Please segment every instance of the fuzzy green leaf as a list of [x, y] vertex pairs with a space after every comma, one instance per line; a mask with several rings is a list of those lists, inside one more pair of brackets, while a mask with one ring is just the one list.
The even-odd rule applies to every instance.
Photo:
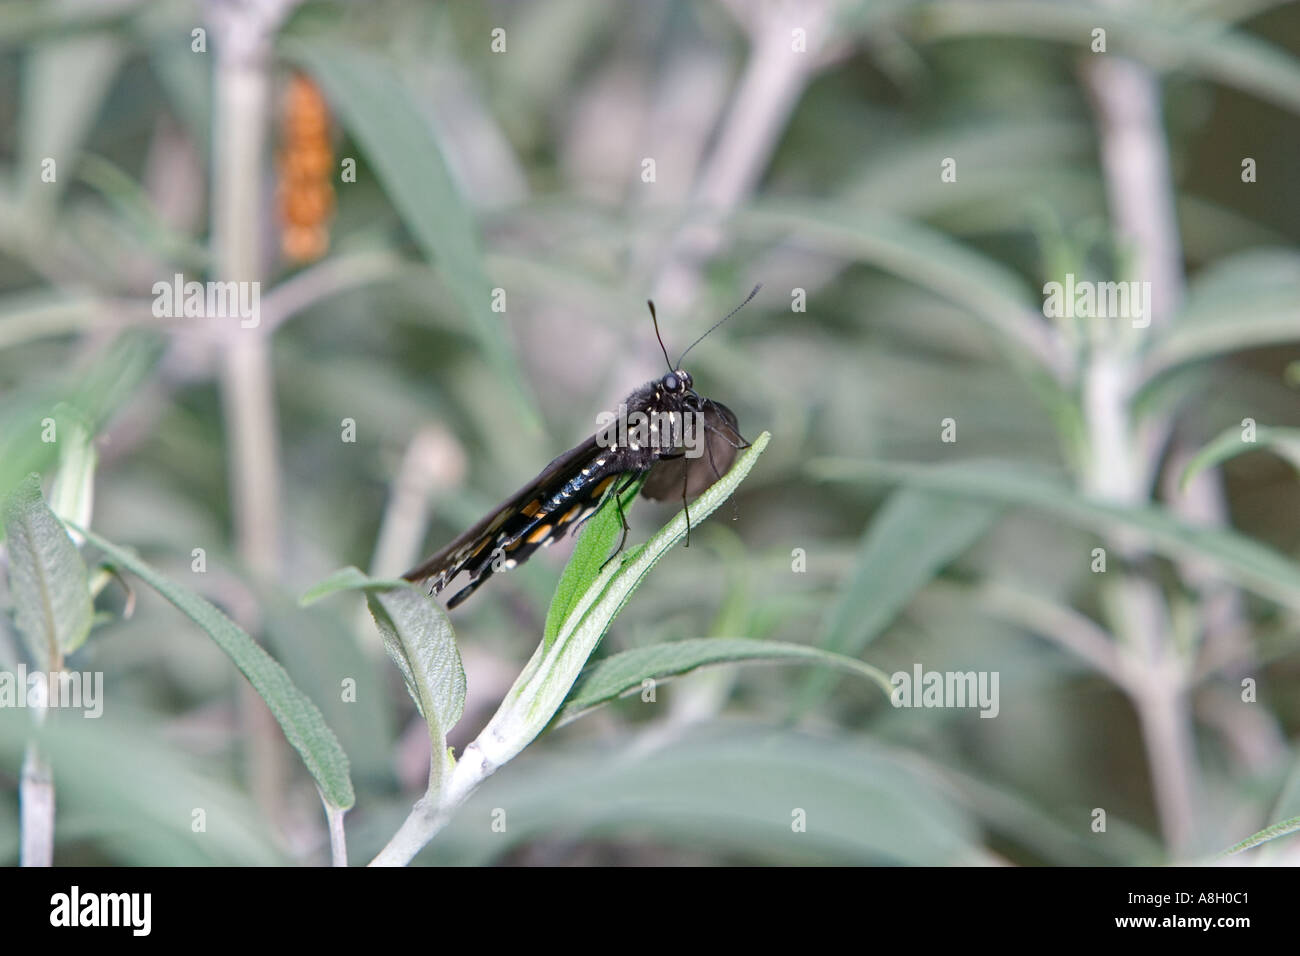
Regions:
[[349, 566], [333, 573], [307, 590], [299, 599], [299, 606], [306, 607], [340, 591], [353, 590], [388, 589], [408, 586], [409, 582], [399, 579], [379, 579], [371, 578], [354, 566]]
[[[560, 627], [596, 579], [610, 557], [615, 540], [622, 535], [622, 527], [616, 508], [605, 505], [589, 520], [580, 535], [563, 573], [547, 614], [544, 631], [544, 646], [549, 646], [558, 634]], [[622, 494], [622, 507], [626, 514], [644, 482], [637, 481]]]
[[1161, 508], [1127, 506], [1091, 498], [1046, 477], [998, 462], [972, 462], [939, 467], [868, 461], [826, 459], [812, 463], [812, 470], [826, 479], [866, 483], [901, 483], [934, 493], [953, 495], [995, 504], [1036, 508], [1083, 529], [1109, 533], [1121, 528], [1140, 538], [1149, 548], [1176, 560], [1198, 555], [1213, 563], [1229, 578], [1261, 595], [1293, 608], [1300, 608], [1300, 565], [1271, 548], [1231, 529], [1189, 524]]
[[[863, 533], [859, 552], [849, 576], [823, 619], [817, 646], [842, 654], [856, 655], [896, 619], [911, 598], [951, 561], [969, 548], [992, 524], [1000, 510], [986, 504], [930, 494], [906, 487], [892, 494]], [[821, 669], [809, 674], [799, 697], [799, 708], [805, 709], [831, 689], [832, 673]]]
[[297, 688], [289, 674], [255, 642], [251, 636], [205, 599], [160, 574], [130, 549], [118, 546], [91, 532], [78, 528], [79, 532], [120, 566], [129, 570], [148, 584], [206, 632], [244, 675], [266, 703], [292, 745], [299, 753], [327, 803], [346, 810], [355, 802], [347, 757], [316, 705]]
[[700, 638], [637, 648], [614, 655], [586, 668], [557, 718], [557, 724], [567, 723], [597, 707], [641, 686], [644, 680], [660, 680], [680, 675], [704, 666], [731, 663], [807, 663], [831, 666], [866, 678], [876, 683], [888, 698], [893, 689], [887, 674], [861, 661], [812, 646], [747, 638]]
[[445, 741], [447, 733], [459, 719], [463, 711], [466, 691], [465, 676], [452, 628], [444, 611], [433, 601], [408, 584], [402, 587], [367, 589], [367, 603], [379, 629], [388, 654], [402, 673], [409, 692], [428, 723], [434, 743]]
[[[371, 578], [355, 567], [346, 567], [310, 588], [299, 601], [305, 606], [331, 594], [346, 590], [362, 590], [365, 594], [368, 608], [380, 633], [387, 654], [402, 675], [406, 688], [427, 723], [434, 754], [444, 752], [446, 745], [446, 735], [462, 716], [466, 694], [466, 680], [453, 629], [444, 610], [408, 581]], [[439, 762], [434, 762], [435, 771], [440, 769]]]
[[1233, 855], [1290, 834], [1300, 831], [1300, 815], [1280, 822], [1258, 831], [1250, 837], [1220, 853], [1219, 857]]
[[[684, 511], [680, 512], [646, 543], [608, 564], [575, 602], [560, 626], [554, 641], [541, 643], [490, 722], [475, 742], [488, 766], [496, 767], [515, 756], [545, 728], [564, 701], [582, 669], [613, 620], [645, 576], [673, 545], [686, 536], [687, 517]], [[727, 474], [700, 495], [690, 506], [690, 522], [696, 526], [721, 505], [744, 480], [769, 442], [770, 434], [764, 431], [739, 458]]]
[[16, 622], [32, 658], [42, 670], [60, 667], [63, 657], [83, 643], [90, 630], [93, 614], [86, 566], [66, 530], [43, 500], [39, 475], [33, 474], [18, 485], [5, 504], [10, 587], [15, 607]]

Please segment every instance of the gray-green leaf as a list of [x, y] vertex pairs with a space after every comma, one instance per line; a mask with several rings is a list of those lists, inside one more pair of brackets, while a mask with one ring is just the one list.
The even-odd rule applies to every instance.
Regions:
[[1241, 427], [1233, 426], [1224, 431], [1200, 450], [1186, 466], [1180, 479], [1180, 488], [1185, 489], [1193, 478], [1202, 471], [1248, 452], [1268, 449], [1287, 459], [1296, 469], [1300, 470], [1300, 429], [1265, 426], [1257, 426], [1255, 433], [1255, 441], [1243, 441]]
[[307, 590], [299, 599], [299, 606], [306, 607], [326, 597], [341, 591], [391, 588], [407, 586], [408, 582], [400, 579], [381, 579], [371, 578], [354, 566], [349, 566], [333, 573]]
[[355, 801], [347, 756], [316, 705], [295, 685], [289, 674], [254, 641], [251, 636], [205, 599], [163, 576], [129, 549], [118, 546], [91, 532], [77, 528], [86, 538], [118, 564], [142, 579], [205, 631], [245, 676], [270, 709], [291, 745], [297, 750], [319, 787], [325, 802], [347, 810]]
[[61, 667], [63, 657], [80, 646], [89, 633], [93, 614], [86, 567], [69, 534], [42, 498], [39, 474], [32, 474], [20, 483], [6, 501], [5, 514], [9, 559], [9, 576], [18, 627], [35, 662], [43, 670]]
[[[687, 516], [681, 511], [644, 545], [608, 564], [577, 600], [561, 624], [553, 642], [540, 644], [493, 718], [475, 741], [487, 766], [494, 768], [513, 758], [541, 732], [561, 706], [585, 664], [613, 620], [649, 571], [677, 541], [686, 536]], [[771, 435], [764, 431], [739, 458], [727, 474], [698, 497], [690, 507], [691, 524], [698, 524], [720, 506], [744, 480], [769, 442]]]
[[564, 724], [642, 685], [645, 680], [660, 680], [685, 673], [704, 666], [729, 663], [784, 662], [822, 664], [864, 677], [876, 683], [888, 698], [893, 689], [887, 674], [856, 659], [804, 645], [747, 638], [701, 638], [654, 645], [621, 652], [586, 668], [557, 718], [557, 724]]
[[[860, 549], [852, 570], [822, 622], [818, 646], [841, 654], [856, 655], [894, 621], [905, 606], [943, 567], [969, 548], [989, 527], [1000, 511], [996, 506], [907, 488], [893, 492], [863, 534]], [[799, 697], [800, 708], [807, 708], [831, 687], [831, 672], [820, 670], [809, 675]]]
[[1038, 509], [1080, 528], [1108, 534], [1120, 528], [1134, 534], [1153, 550], [1176, 560], [1199, 555], [1216, 565], [1231, 580], [1291, 608], [1300, 608], [1300, 565], [1271, 548], [1231, 529], [1189, 524], [1164, 509], [1151, 506], [1129, 506], [1093, 499], [1046, 477], [1000, 462], [971, 462], [948, 466], [924, 466], [882, 462], [827, 459], [812, 463], [812, 470], [829, 479], [868, 483], [900, 483], [935, 493], [955, 495], [987, 503]]
[[428, 723], [436, 740], [442, 740], [460, 718], [465, 703], [466, 681], [453, 630], [445, 613], [430, 599], [411, 586], [398, 588], [366, 590], [366, 599], [390, 657], [401, 672], [409, 692]]

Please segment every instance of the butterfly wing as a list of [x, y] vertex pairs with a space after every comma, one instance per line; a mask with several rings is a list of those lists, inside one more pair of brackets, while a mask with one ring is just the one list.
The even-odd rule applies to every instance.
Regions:
[[513, 568], [527, 560], [537, 549], [560, 538], [594, 513], [621, 475], [629, 471], [626, 461], [599, 444], [595, 436], [553, 460], [540, 474], [485, 517], [422, 564], [402, 576], [409, 581], [430, 580], [433, 592], [440, 592], [462, 571], [470, 576], [468, 584], [447, 602], [449, 610], [464, 601], [497, 570]]
[[[512, 569], [527, 560], [538, 548], [551, 544], [590, 517], [612, 493], [618, 493], [628, 482], [643, 474], [648, 475], [642, 494], [657, 501], [682, 495], [696, 496], [730, 469], [738, 448], [748, 445], [738, 431], [736, 416], [723, 404], [692, 395], [689, 406], [703, 413], [705, 442], [703, 454], [692, 459], [675, 450], [642, 445], [617, 437], [617, 422], [551, 462], [540, 474], [487, 516], [419, 566], [402, 576], [409, 581], [430, 580], [432, 592], [441, 592], [457, 575], [467, 574], [469, 583], [446, 602], [449, 609], [461, 604], [496, 571]], [[627, 398], [626, 405], [639, 412], [662, 412], [660, 391], [654, 381]], [[678, 403], [677, 413], [686, 410]]]
[[739, 450], [749, 444], [740, 434], [736, 415], [722, 403], [709, 399], [703, 399], [701, 405], [703, 410], [705, 435], [703, 454], [696, 458], [682, 457], [661, 460], [652, 466], [641, 491], [642, 496], [654, 500], [680, 499], [684, 494], [687, 499], [696, 497], [729, 471]]

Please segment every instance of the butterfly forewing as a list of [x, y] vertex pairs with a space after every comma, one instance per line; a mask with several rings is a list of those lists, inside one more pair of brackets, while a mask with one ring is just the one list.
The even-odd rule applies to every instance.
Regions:
[[536, 550], [565, 535], [571, 529], [591, 516], [627, 468], [594, 437], [555, 459], [546, 469], [507, 501], [420, 566], [403, 575], [408, 581], [429, 580], [435, 592], [440, 592], [460, 573], [469, 574], [469, 584], [448, 600], [449, 609], [464, 601], [497, 570], [508, 570], [527, 560]]
[[[512, 569], [527, 560], [536, 550], [566, 535], [642, 474], [648, 476], [641, 494], [654, 500], [697, 495], [729, 470], [739, 449], [747, 444], [739, 434], [735, 415], [723, 404], [699, 397], [689, 387], [689, 377], [678, 371], [687, 384], [673, 391], [665, 384], [673, 375], [646, 384], [624, 400], [625, 413], [583, 443], [552, 461], [536, 478], [482, 520], [404, 577], [410, 581], [429, 580], [433, 591], [440, 592], [459, 574], [468, 574], [468, 583], [447, 602], [448, 609], [462, 603], [496, 571]], [[645, 433], [630, 439], [628, 424], [639, 415], [661, 424], [647, 444]], [[702, 430], [702, 442], [687, 446], [684, 415], [696, 416], [692, 424]]]
[[[421, 565], [403, 576], [410, 581], [429, 580], [433, 591], [440, 592], [459, 574], [468, 574], [468, 583], [446, 603], [449, 609], [463, 602], [496, 571], [512, 569], [527, 560], [535, 551], [570, 532], [642, 474], [648, 476], [641, 494], [654, 500], [696, 496], [730, 469], [738, 449], [747, 445], [738, 430], [736, 416], [724, 405], [698, 396], [689, 387], [689, 377], [679, 371], [687, 386], [672, 390], [665, 384], [673, 375], [648, 383], [624, 400], [625, 414], [583, 443], [552, 461], [536, 478], [482, 520]], [[644, 435], [629, 438], [628, 424], [639, 415], [661, 424], [647, 444]], [[702, 441], [686, 444], [685, 415], [695, 415], [692, 425], [702, 430]]]

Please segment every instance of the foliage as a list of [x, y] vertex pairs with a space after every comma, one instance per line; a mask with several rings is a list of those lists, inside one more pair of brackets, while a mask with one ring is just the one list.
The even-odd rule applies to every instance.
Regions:
[[[633, 862], [646, 839], [681, 861], [1091, 864], [1207, 860], [1227, 846], [1245, 860], [1293, 861], [1300, 799], [1295, 656], [1300, 647], [1300, 485], [1295, 476], [1300, 274], [1293, 158], [1300, 149], [1300, 5], [1273, 1], [1184, 4], [920, 0], [610, 5], [593, 0], [533, 0], [529, 4], [301, 3], [262, 24], [264, 99], [229, 79], [234, 37], [258, 35], [205, 19], [217, 4], [0, 4], [0, 499], [5, 500], [0, 671], [22, 663], [104, 673], [106, 706], [101, 723], [0, 711], [0, 784], [24, 786], [23, 755], [43, 754], [59, 793], [58, 863], [286, 863], [271, 841], [298, 796], [318, 791], [336, 819], [348, 806], [349, 859], [422, 862], [529, 862], [555, 841]], [[675, 355], [761, 280], [761, 296], [689, 354], [696, 387], [733, 408], [755, 448], [692, 508], [689, 549], [683, 513], [631, 501], [629, 548], [606, 564], [621, 529], [611, 508], [589, 522], [569, 561], [559, 546], [491, 584], [451, 616], [397, 577], [593, 431], [594, 415], [664, 369], [642, 300], [654, 296], [668, 352]], [[300, 70], [328, 103], [329, 251], [303, 265], [274, 250], [285, 148], [282, 90]], [[914, 669], [999, 675], [1001, 709], [891, 707], [877, 684]], [[1153, 281], [1152, 313], [1135, 320], [1044, 313], [1049, 283]], [[257, 319], [158, 316], [156, 283], [258, 280]], [[0, 789], [0, 862], [17, 859], [17, 792]], [[201, 763], [178, 730], [215, 711], [226, 717]], [[203, 798], [223, 821], [202, 841], [176, 822]], [[1151, 93], [1152, 115], [1117, 115], [1116, 84]], [[514, 814], [508, 842], [475, 828], [498, 805]], [[432, 760], [397, 744], [406, 725], [428, 731]]]

